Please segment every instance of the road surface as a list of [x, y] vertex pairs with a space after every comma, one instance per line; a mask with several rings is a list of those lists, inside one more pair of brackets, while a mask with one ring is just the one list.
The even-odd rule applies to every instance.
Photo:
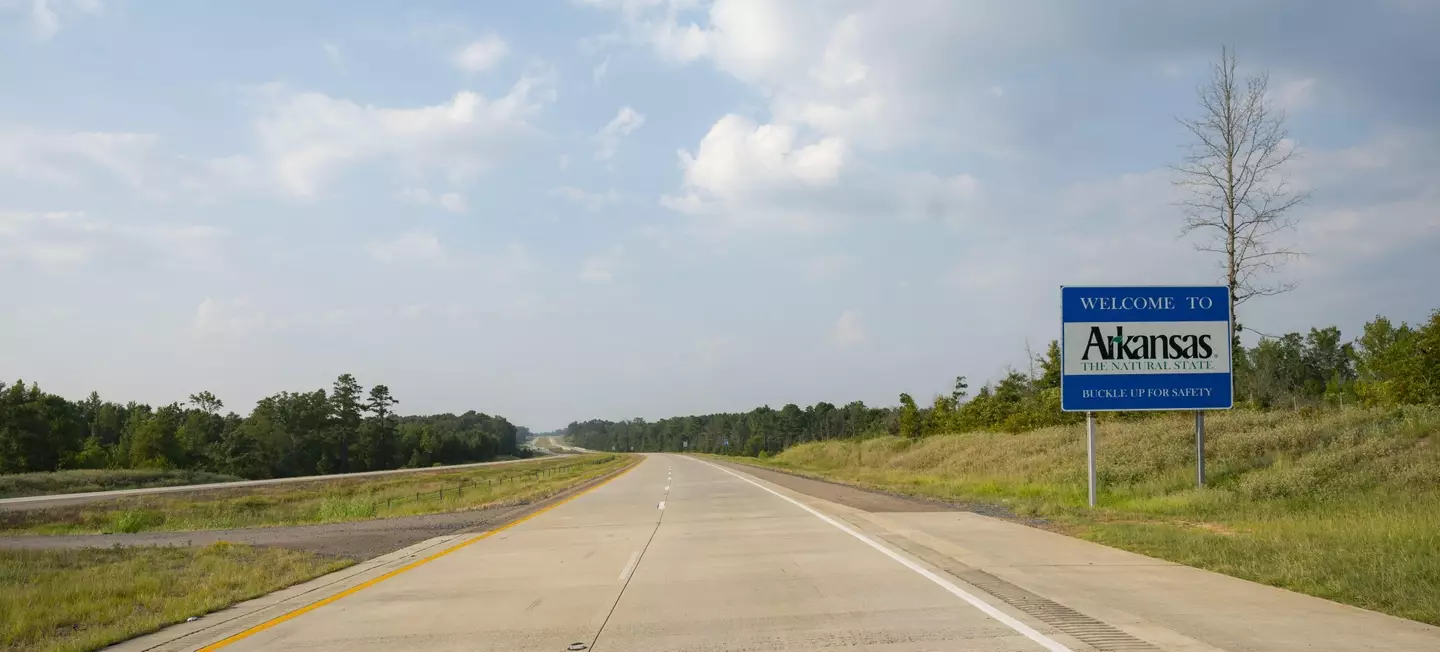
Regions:
[[938, 583], [787, 499], [718, 467], [680, 456], [651, 456], [630, 472], [573, 501], [446, 556], [215, 649], [237, 652], [250, 650], [365, 651], [423, 650], [558, 651], [577, 641], [594, 650], [617, 651], [869, 649], [899, 652], [927, 650], [1019, 651], [1067, 649], [1025, 625], [991, 617]]
[[309, 482], [343, 480], [376, 476], [458, 470], [477, 467], [501, 465], [530, 461], [526, 459], [511, 460], [454, 465], [449, 466], [400, 469], [314, 476], [307, 476], [161, 487], [20, 497], [0, 499], [0, 511], [40, 509], [83, 504], [121, 497], [168, 493], [180, 493], [216, 489], [227, 489]]
[[574, 648], [606, 652], [931, 651], [1217, 652], [1221, 650], [1279, 652], [1433, 652], [1440, 649], [1440, 629], [1138, 555], [975, 514], [949, 511], [884, 511], [883, 504], [840, 505], [692, 457], [651, 454], [631, 470], [577, 497], [481, 536], [441, 537], [366, 564], [119, 645], [114, 652], [206, 650], [549, 652]]

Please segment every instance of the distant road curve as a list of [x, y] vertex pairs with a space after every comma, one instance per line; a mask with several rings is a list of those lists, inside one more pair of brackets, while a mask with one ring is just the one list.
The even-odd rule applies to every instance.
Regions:
[[546, 450], [552, 450], [560, 452], [573, 453], [579, 453], [594, 452], [583, 448], [568, 446], [560, 442], [560, 439], [553, 437], [540, 437], [536, 439], [536, 445], [541, 447]]
[[202, 491], [212, 489], [226, 489], [333, 480], [426, 472], [447, 471], [479, 467], [503, 465], [529, 461], [530, 459], [511, 460], [432, 467], [307, 476], [161, 487], [35, 496], [0, 499], [0, 511], [13, 511], [39, 509], [83, 504], [121, 497], [167, 493]]

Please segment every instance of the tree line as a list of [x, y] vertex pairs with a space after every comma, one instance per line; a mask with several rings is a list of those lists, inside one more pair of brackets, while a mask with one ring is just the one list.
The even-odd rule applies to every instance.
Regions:
[[[675, 451], [687, 450], [749, 455], [771, 454], [806, 441], [891, 435], [911, 437], [981, 430], [1013, 432], [1082, 421], [1084, 415], [1060, 411], [1061, 359], [1059, 341], [1051, 341], [1043, 354], [1030, 356], [1025, 370], [1010, 369], [1000, 380], [981, 386], [972, 396], [966, 376], [958, 377], [950, 391], [921, 404], [909, 394], [900, 394], [897, 406], [871, 407], [857, 401], [839, 407], [826, 401], [804, 408], [789, 403], [777, 411], [767, 405], [745, 413], [726, 413], [669, 418], [651, 422], [641, 419], [614, 422], [601, 420], [570, 423], [565, 432], [577, 446], [596, 450]], [[1421, 325], [1396, 324], [1382, 316], [1366, 324], [1360, 337], [1346, 342], [1336, 326], [1264, 338], [1252, 347], [1236, 346], [1233, 351], [1236, 404], [1241, 410], [1356, 405], [1440, 404], [1440, 313], [1438, 309]], [[1116, 418], [1148, 418], [1152, 413], [1117, 413]]]
[[0, 382], [0, 474], [82, 468], [156, 468], [211, 471], [247, 478], [260, 478], [339, 473], [483, 461], [502, 455], [522, 455], [516, 440], [521, 430], [501, 417], [469, 411], [461, 415], [400, 416], [393, 411], [398, 402], [385, 385], [374, 385], [367, 393], [350, 373], [339, 376], [330, 391], [283, 392], [261, 399], [247, 417], [225, 411], [223, 402], [207, 391], [192, 394], [187, 402], [160, 406], [104, 401], [93, 391], [86, 400], [74, 401], [42, 391], [37, 384]]

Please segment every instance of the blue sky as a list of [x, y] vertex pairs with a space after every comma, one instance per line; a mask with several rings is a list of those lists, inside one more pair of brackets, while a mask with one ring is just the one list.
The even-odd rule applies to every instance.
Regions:
[[1214, 283], [1218, 263], [1181, 237], [1170, 172], [1186, 139], [1175, 119], [1195, 114], [1195, 91], [1223, 43], [1237, 47], [1247, 71], [1266, 70], [1300, 156], [1286, 174], [1313, 195], [1284, 242], [1310, 254], [1281, 273], [1299, 289], [1242, 306], [1241, 321], [1267, 333], [1338, 324], [1349, 336], [1376, 313], [1416, 322], [1440, 305], [1440, 44], [1440, 5], [1416, 0], [1363, 3], [1194, 3], [940, 2], [597, 0], [514, 3], [257, 2], [237, 4], [119, 0], [0, 0], [0, 269], [8, 277], [0, 370], [60, 393], [162, 403], [208, 388], [240, 412], [271, 392], [325, 387], [343, 371], [390, 386], [408, 412], [487, 410], [540, 430], [587, 418], [645, 418], [827, 400], [891, 404], [902, 390], [922, 397], [946, 390], [955, 375], [992, 380], [1058, 334], [1060, 284]]

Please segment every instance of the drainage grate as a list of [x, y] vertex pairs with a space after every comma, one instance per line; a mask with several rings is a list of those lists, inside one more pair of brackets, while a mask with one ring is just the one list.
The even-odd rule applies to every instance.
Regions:
[[987, 592], [1019, 610], [1103, 652], [1160, 652], [1159, 648], [1109, 625], [1014, 585], [984, 571], [972, 569], [951, 573], [970, 584]]

